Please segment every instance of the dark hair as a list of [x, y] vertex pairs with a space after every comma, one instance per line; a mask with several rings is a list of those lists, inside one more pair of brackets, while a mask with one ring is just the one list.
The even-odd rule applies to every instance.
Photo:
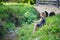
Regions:
[[46, 15], [46, 17], [48, 17], [48, 13], [49, 12], [45, 11]]

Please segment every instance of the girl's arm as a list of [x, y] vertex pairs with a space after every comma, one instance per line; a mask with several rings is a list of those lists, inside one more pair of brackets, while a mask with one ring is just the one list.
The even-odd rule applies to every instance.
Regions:
[[32, 21], [35, 22], [41, 22], [42, 20], [42, 18], [41, 18], [37, 21]]

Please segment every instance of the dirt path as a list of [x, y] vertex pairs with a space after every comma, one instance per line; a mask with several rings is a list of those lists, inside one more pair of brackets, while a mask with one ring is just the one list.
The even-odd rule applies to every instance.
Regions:
[[56, 6], [52, 5], [41, 5], [33, 7], [37, 9], [37, 12], [38, 10], [40, 14], [42, 11], [47, 11], [49, 14], [52, 10], [53, 11], [57, 14], [60, 14], [60, 6], [58, 9]]

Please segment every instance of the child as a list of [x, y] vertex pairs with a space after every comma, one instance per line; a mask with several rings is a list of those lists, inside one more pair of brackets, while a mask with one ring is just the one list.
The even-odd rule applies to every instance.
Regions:
[[35, 22], [34, 29], [33, 33], [34, 32], [35, 32], [37, 28], [41, 27], [46, 23], [45, 16], [46, 18], [46, 14], [47, 13], [44, 12], [40, 13], [40, 17], [42, 17], [37, 21], [32, 21]]

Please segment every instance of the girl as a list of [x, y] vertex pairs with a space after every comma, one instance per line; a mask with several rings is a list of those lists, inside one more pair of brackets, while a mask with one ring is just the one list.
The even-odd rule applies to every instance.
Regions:
[[34, 28], [34, 32], [33, 30], [34, 33], [37, 29], [37, 28], [41, 27], [40, 28], [46, 23], [45, 16], [46, 18], [46, 14], [47, 13], [44, 12], [40, 13], [40, 17], [42, 17], [37, 21], [32, 21], [35, 22]]

